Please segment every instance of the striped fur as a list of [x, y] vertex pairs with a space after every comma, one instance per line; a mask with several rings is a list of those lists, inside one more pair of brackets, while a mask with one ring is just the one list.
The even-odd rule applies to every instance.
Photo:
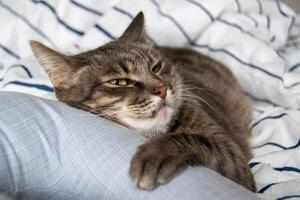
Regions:
[[[251, 107], [240, 91], [231, 73], [221, 64], [205, 56], [188, 49], [161, 47], [153, 45], [149, 40], [144, 29], [144, 18], [141, 12], [129, 26], [120, 38], [96, 49], [72, 56], [67, 56], [54, 51], [37, 42], [31, 42], [31, 46], [35, 55], [48, 74], [54, 86], [58, 99], [68, 104], [88, 111], [115, 121], [137, 131], [150, 139], [138, 149], [131, 162], [130, 174], [135, 185], [143, 189], [149, 190], [160, 184], [165, 183], [178, 172], [188, 165], [202, 165], [210, 168], [251, 190], [255, 191], [255, 183], [247, 163], [251, 157], [248, 141], [249, 133], [248, 127], [251, 119]], [[131, 80], [129, 86], [121, 87], [111, 84], [111, 80], [124, 79]], [[162, 68], [157, 72], [153, 72], [153, 67], [159, 64]]]

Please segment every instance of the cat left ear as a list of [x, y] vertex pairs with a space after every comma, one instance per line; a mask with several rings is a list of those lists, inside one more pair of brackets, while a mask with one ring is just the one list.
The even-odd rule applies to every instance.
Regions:
[[139, 12], [136, 17], [135, 17], [127, 28], [122, 35], [118, 40], [128, 42], [146, 42], [148, 41], [148, 37], [145, 30], [144, 23], [144, 16], [143, 12]]
[[76, 71], [72, 65], [71, 59], [69, 57], [55, 51], [51, 49], [36, 41], [30, 41], [30, 45], [34, 55], [47, 73], [48, 73], [50, 79], [55, 88], [60, 89], [67, 89], [74, 85], [75, 77], [75, 71]]

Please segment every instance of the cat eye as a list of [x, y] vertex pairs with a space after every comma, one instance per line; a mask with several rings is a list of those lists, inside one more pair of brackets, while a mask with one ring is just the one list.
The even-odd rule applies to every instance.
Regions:
[[132, 83], [131, 82], [131, 81], [127, 79], [114, 79], [112, 80], [111, 80], [107, 83], [113, 84], [111, 85], [122, 86], [126, 86]]
[[153, 66], [151, 70], [153, 73], [157, 73], [161, 70], [163, 66], [162, 63], [157, 63], [157, 64]]

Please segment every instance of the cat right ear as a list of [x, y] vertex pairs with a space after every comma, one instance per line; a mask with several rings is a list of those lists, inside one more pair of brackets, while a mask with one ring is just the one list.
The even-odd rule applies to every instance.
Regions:
[[51, 81], [55, 88], [60, 89], [66, 89], [70, 88], [73, 84], [72, 82], [74, 74], [74, 68], [69, 57], [55, 51], [51, 49], [36, 41], [30, 41], [30, 45], [34, 55], [47, 73]]
[[135, 18], [132, 21], [122, 35], [118, 40], [120, 41], [131, 42], [146, 42], [148, 41], [148, 37], [145, 30], [144, 23], [144, 16], [143, 12], [139, 12]]

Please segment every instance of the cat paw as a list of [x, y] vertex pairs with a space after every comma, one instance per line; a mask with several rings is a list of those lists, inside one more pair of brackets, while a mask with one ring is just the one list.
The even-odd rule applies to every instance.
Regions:
[[135, 186], [145, 190], [153, 190], [157, 185], [163, 184], [167, 182], [176, 174], [182, 169], [183, 163], [180, 155], [172, 153], [172, 150], [170, 149], [167, 150], [167, 147], [162, 144], [161, 145], [154, 143], [147, 143], [141, 146], [140, 146], [138, 150], [135, 154], [131, 161], [130, 171], [130, 175]]

